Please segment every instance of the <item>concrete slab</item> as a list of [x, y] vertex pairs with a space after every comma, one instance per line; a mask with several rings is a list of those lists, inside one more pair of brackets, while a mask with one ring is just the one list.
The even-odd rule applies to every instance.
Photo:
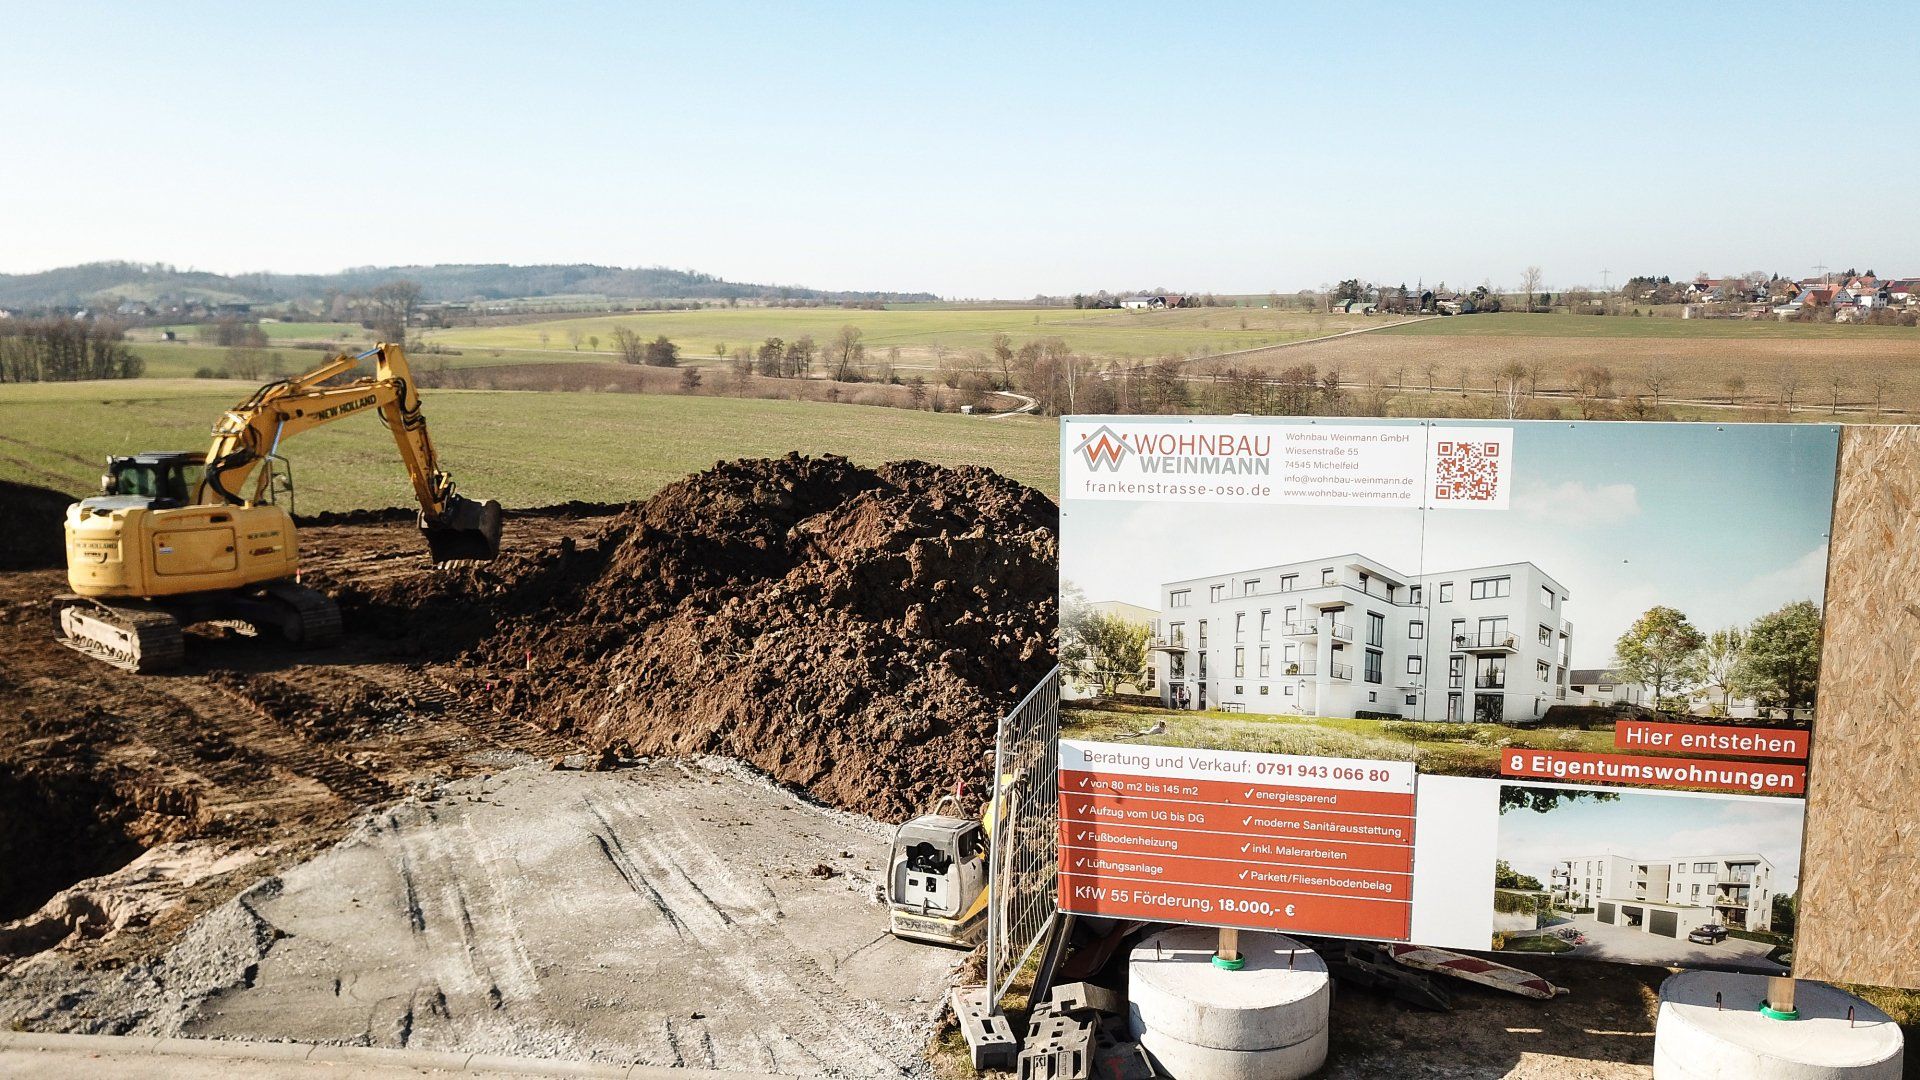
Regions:
[[784, 1080], [768, 1074], [668, 1069], [636, 1064], [599, 1064], [437, 1052], [236, 1041], [0, 1032], [0, 1076], [25, 1080], [61, 1080], [82, 1075], [94, 1080], [225, 1080], [237, 1076], [273, 1080], [385, 1080], [404, 1077], [458, 1077], [467, 1080], [502, 1080], [533, 1077], [611, 1080]]
[[48, 962], [6, 979], [98, 1031], [335, 1044], [323, 1053], [345, 1065], [360, 1047], [805, 1075], [916, 1076], [962, 953], [893, 939], [880, 893], [891, 830], [871, 820], [814, 807], [726, 762], [658, 762], [616, 772], [586, 773], [527, 766], [458, 783], [367, 817], [347, 840], [201, 918], [158, 964], [75, 979]]
[[1663, 1080], [1898, 1080], [1902, 1070], [1903, 1038], [1899, 1027], [1883, 1012], [1863, 1000], [1822, 983], [1799, 981], [1794, 998], [1801, 1019], [1790, 1021], [1769, 1019], [1757, 1011], [1767, 992], [1767, 977], [1735, 973], [1694, 971], [1671, 976], [1661, 986], [1655, 1045], [1655, 1078]]

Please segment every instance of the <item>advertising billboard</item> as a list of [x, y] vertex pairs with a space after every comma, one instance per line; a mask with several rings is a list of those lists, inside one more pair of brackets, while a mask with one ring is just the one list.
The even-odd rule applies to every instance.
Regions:
[[1791, 956], [1840, 429], [1830, 426], [1245, 418], [1073, 417], [1062, 422], [1061, 647], [1069, 700], [1061, 715], [1060, 907], [1081, 914], [1784, 974]]

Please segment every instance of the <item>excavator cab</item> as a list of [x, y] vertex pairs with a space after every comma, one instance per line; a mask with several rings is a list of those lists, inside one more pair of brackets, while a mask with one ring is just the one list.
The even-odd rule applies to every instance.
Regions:
[[444, 511], [436, 518], [430, 518], [423, 510], [418, 522], [428, 545], [432, 561], [437, 564], [460, 561], [491, 561], [499, 555], [503, 516], [500, 504], [493, 500], [478, 501], [455, 494], [447, 498]]
[[204, 456], [199, 452], [177, 451], [173, 452], [145, 452], [135, 455], [109, 457], [100, 492], [105, 496], [149, 499], [153, 508], [164, 509], [186, 505], [192, 502], [204, 474]]

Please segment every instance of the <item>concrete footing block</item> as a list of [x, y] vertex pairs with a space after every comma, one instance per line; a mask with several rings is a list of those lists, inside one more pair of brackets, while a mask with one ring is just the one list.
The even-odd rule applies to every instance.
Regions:
[[1821, 982], [1799, 981], [1795, 993], [1798, 1020], [1774, 1020], [1760, 1014], [1759, 1007], [1766, 998], [1768, 978], [1760, 975], [1691, 971], [1670, 976], [1661, 986], [1656, 1025], [1654, 1072], [1656, 1080], [1897, 1080], [1902, 1074], [1903, 1038], [1898, 1026], [1881, 1010], [1859, 998]]
[[986, 987], [956, 987], [952, 992], [950, 1000], [960, 1030], [969, 1047], [972, 1064], [976, 1072], [991, 1069], [1012, 1069], [1019, 1047], [1005, 1015], [993, 1012]]
[[1227, 971], [1211, 963], [1219, 933], [1207, 928], [1177, 927], [1148, 938], [1131, 952], [1129, 971], [1129, 1018], [1131, 1031], [1167, 1074], [1176, 1078], [1234, 1080], [1241, 1077], [1278, 1080], [1309, 1075], [1324, 1062], [1331, 991], [1329, 974], [1317, 953], [1289, 937], [1270, 933], [1241, 932], [1238, 943], [1245, 967]]
[[1327, 1030], [1323, 1028], [1312, 1037], [1290, 1046], [1258, 1050], [1231, 1050], [1196, 1045], [1150, 1030], [1139, 1037], [1140, 1044], [1151, 1056], [1163, 1074], [1176, 1080], [1293, 1080], [1310, 1076], [1322, 1067], [1327, 1053]]

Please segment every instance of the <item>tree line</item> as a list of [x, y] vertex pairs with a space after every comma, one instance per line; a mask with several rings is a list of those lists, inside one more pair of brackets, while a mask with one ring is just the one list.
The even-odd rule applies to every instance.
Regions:
[[1715, 715], [1728, 715], [1735, 697], [1749, 698], [1762, 709], [1793, 713], [1813, 708], [1819, 671], [1821, 616], [1811, 600], [1791, 602], [1742, 626], [1729, 626], [1704, 634], [1678, 609], [1656, 605], [1640, 616], [1616, 642], [1614, 667], [1618, 680], [1645, 685], [1652, 695], [1651, 706], [1660, 711], [1685, 711], [1692, 700], [1704, 700]]
[[144, 372], [144, 361], [125, 343], [123, 331], [115, 324], [102, 320], [85, 320], [63, 316], [44, 319], [0, 321], [0, 382], [31, 382], [137, 378]]

